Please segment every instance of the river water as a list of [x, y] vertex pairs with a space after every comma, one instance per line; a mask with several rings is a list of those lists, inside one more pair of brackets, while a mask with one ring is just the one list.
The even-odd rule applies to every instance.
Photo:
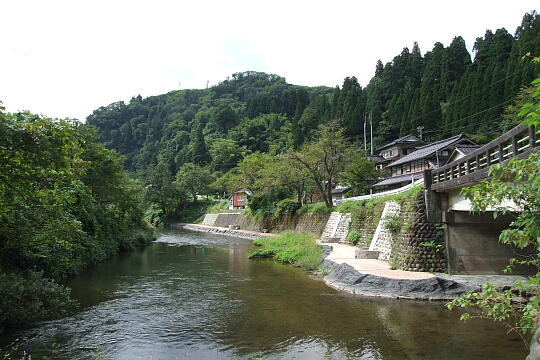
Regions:
[[520, 339], [507, 334], [503, 328], [487, 321], [473, 320], [466, 324], [458, 320], [458, 314], [445, 309], [442, 303], [403, 301], [355, 297], [338, 293], [301, 270], [269, 260], [249, 260], [248, 255], [252, 248], [249, 240], [183, 231], [170, 231], [161, 235], [157, 242], [142, 250], [121, 255], [67, 283], [82, 307], [77, 314], [60, 320], [44, 322], [35, 327], [0, 337], [0, 346], [5, 346], [16, 338], [19, 349], [31, 354], [33, 359], [247, 359], [255, 357], [266, 359], [383, 359], [387, 360], [428, 359], [524, 359], [526, 354]]

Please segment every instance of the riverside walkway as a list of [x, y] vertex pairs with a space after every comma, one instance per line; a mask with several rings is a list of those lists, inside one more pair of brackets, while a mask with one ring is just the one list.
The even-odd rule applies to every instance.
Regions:
[[372, 259], [355, 259], [355, 246], [339, 243], [320, 243], [333, 248], [325, 259], [325, 263], [331, 266], [330, 274], [323, 279], [328, 285], [339, 290], [361, 295], [370, 296], [432, 300], [446, 300], [451, 299], [464, 292], [479, 289], [485, 282], [500, 287], [512, 286], [518, 280], [526, 281], [526, 277], [513, 275], [451, 275], [440, 273], [418, 272], [399, 270], [392, 270], [389, 262]]

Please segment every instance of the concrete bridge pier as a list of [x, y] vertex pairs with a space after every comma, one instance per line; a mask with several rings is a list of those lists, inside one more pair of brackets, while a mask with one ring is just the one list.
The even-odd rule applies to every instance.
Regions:
[[[477, 213], [470, 213], [470, 202], [462, 196], [459, 189], [453, 189], [445, 191], [434, 191], [428, 188], [425, 191], [427, 217], [429, 222], [442, 225], [445, 235], [446, 255], [449, 273], [469, 275], [504, 274], [503, 269], [508, 265], [511, 258], [525, 259], [529, 255], [534, 254], [534, 249], [521, 249], [499, 242], [499, 237], [502, 231], [508, 228], [514, 218], [513, 214], [501, 215], [494, 219], [492, 211]], [[521, 275], [531, 274], [536, 271], [531, 267], [519, 266], [514, 268], [512, 274]]]
[[[476, 214], [463, 211], [447, 211], [442, 213], [442, 221], [445, 233], [448, 268], [449, 274], [468, 274], [472, 275], [485, 274], [505, 274], [502, 270], [508, 265], [511, 258], [523, 258], [532, 252], [525, 250], [521, 250], [499, 242], [499, 236], [502, 231], [507, 228], [513, 219], [512, 215], [502, 215], [494, 219], [492, 211]], [[515, 267], [512, 274], [531, 274], [531, 269], [524, 267]]]

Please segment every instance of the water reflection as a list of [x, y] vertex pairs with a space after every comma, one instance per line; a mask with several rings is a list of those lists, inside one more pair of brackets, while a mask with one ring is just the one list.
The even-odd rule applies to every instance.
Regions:
[[116, 359], [247, 359], [260, 352], [266, 359], [521, 359], [526, 356], [521, 344], [505, 334], [504, 330], [488, 322], [462, 323], [439, 303], [396, 301], [367, 298], [355, 298], [341, 294], [312, 279], [303, 271], [271, 261], [249, 261], [247, 255], [251, 248], [250, 241], [188, 232], [170, 232], [161, 237], [158, 242], [144, 250], [120, 256], [99, 267], [72, 280], [69, 285], [83, 306], [82, 311], [71, 317], [57, 321], [46, 322], [32, 329], [0, 339], [5, 344], [16, 336], [28, 337], [23, 347], [32, 354], [32, 358], [77, 359], [95, 358]]

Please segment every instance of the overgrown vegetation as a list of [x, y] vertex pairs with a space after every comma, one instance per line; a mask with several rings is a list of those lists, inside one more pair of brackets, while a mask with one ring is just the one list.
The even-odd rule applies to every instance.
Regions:
[[[393, 201], [399, 204], [402, 210], [406, 212], [413, 211], [416, 199], [423, 190], [423, 185], [418, 185], [405, 192], [398, 194], [385, 196], [359, 201], [347, 201], [340, 204], [336, 207], [336, 211], [344, 213], [351, 213], [351, 231], [355, 230], [360, 232], [362, 237], [357, 244], [362, 247], [369, 247], [378, 223], [379, 223], [386, 201]], [[398, 216], [396, 220], [389, 216], [390, 226], [396, 225], [396, 230], [399, 225], [400, 229], [405, 229], [408, 225], [406, 221]]]
[[385, 216], [384, 221], [384, 225], [385, 229], [390, 231], [394, 236], [398, 234], [402, 229], [403, 224], [402, 222], [402, 218], [397, 214], [393, 214]]
[[357, 245], [361, 239], [362, 233], [359, 231], [354, 229], [350, 231], [349, 232], [347, 236], [347, 241], [353, 245]]
[[310, 203], [302, 205], [297, 211], [297, 213], [301, 214], [310, 213], [326, 213], [332, 211], [332, 209], [327, 207], [323, 202], [318, 202], [314, 203]]
[[3, 294], [0, 298], [0, 326], [10, 326], [19, 325], [54, 317], [60, 317], [66, 315], [74, 308], [75, 304], [70, 297], [70, 290], [67, 288], [58, 284], [52, 280], [43, 277], [40, 273], [30, 271], [20, 274], [0, 274], [0, 293]]
[[153, 239], [153, 232], [143, 220], [144, 209], [140, 195], [143, 191], [140, 183], [130, 178], [123, 169], [123, 157], [116, 152], [105, 148], [98, 143], [92, 128], [73, 121], [55, 120], [28, 113], [5, 114], [0, 106], [0, 286], [3, 290], [0, 305], [0, 327], [4, 324], [21, 324], [55, 314], [62, 315], [62, 303], [69, 304], [67, 290], [53, 282], [70, 276], [123, 250], [129, 250]]
[[[496, 208], [494, 216], [511, 213], [516, 213], [515, 220], [500, 234], [499, 242], [522, 249], [530, 247], [537, 250], [533, 258], [513, 258], [506, 270], [510, 272], [515, 265], [528, 265], [537, 267], [537, 273], [525, 282], [518, 282], [512, 289], [501, 291], [487, 283], [481, 292], [466, 294], [447, 304], [449, 310], [457, 307], [477, 309], [475, 313], [465, 313], [461, 317], [464, 321], [472, 317], [481, 317], [504, 323], [509, 329], [522, 337], [527, 345], [530, 337], [538, 328], [540, 316], [540, 262], [540, 154], [536, 152], [531, 154], [525, 159], [514, 159], [503, 165], [499, 164], [490, 167], [489, 177], [473, 187], [463, 189], [464, 196], [471, 201], [473, 211], [484, 211], [489, 207]], [[528, 101], [521, 106], [518, 116], [525, 123], [540, 128], [540, 77], [533, 82], [534, 90], [529, 96]], [[502, 200], [510, 200], [516, 205], [512, 206]], [[540, 63], [540, 58], [533, 58], [534, 63]]]
[[274, 237], [261, 238], [254, 241], [254, 244], [262, 247], [251, 254], [250, 258], [254, 259], [258, 258], [273, 257], [277, 260], [284, 263], [289, 263], [307, 270], [314, 270], [318, 268], [322, 261], [322, 247], [316, 243], [316, 239], [315, 235], [307, 233], [300, 233], [289, 231], [280, 234]]
[[228, 201], [223, 199], [219, 200], [206, 200], [200, 199], [195, 201], [191, 201], [184, 203], [179, 215], [173, 218], [174, 222], [185, 223], [196, 223], [201, 222], [205, 214], [215, 214], [228, 209]]

